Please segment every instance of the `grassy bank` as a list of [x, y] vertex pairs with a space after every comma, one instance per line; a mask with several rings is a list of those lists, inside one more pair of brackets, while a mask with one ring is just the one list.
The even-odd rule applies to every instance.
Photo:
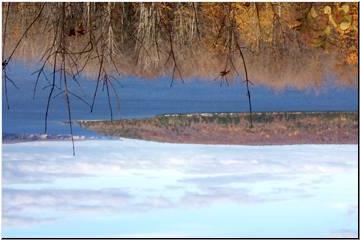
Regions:
[[266, 113], [253, 113], [254, 128], [249, 128], [249, 115], [246, 113], [210, 113], [176, 114], [162, 115], [147, 119], [107, 121], [90, 121], [84, 120], [78, 122], [81, 126], [105, 135], [156, 141], [162, 142], [183, 143], [228, 144], [267, 145], [265, 144], [346, 144], [358, 142], [358, 112], [266, 112]]

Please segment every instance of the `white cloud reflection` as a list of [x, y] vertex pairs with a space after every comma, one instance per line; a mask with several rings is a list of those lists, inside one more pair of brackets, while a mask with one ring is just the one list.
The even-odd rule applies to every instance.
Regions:
[[[320, 190], [343, 176], [355, 176], [357, 167], [357, 145], [304, 145], [282, 146], [241, 146], [174, 144], [169, 144], [130, 140], [121, 141], [85, 141], [76, 143], [77, 153], [76, 157], [72, 158], [68, 142], [33, 142], [3, 145], [3, 213], [4, 227], [13, 226], [17, 227], [61, 220], [65, 216], [73, 214], [104, 214], [113, 215], [154, 211], [158, 209], [205, 208], [214, 204], [226, 204], [230, 203], [256, 205], [272, 202], [306, 198], [317, 198]], [[352, 212], [357, 210], [357, 204], [343, 211]], [[351, 184], [342, 180], [339, 183]], [[342, 190], [338, 189], [340, 195]]]

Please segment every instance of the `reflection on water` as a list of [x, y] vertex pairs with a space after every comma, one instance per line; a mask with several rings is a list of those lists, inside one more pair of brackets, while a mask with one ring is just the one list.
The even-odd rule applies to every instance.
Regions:
[[5, 237], [38, 236], [64, 237], [69, 236], [180, 236], [287, 237], [357, 236], [357, 188], [357, 145], [303, 145], [281, 146], [241, 146], [174, 144], [158, 143], [124, 139], [109, 141], [82, 141], [77, 143], [77, 157], [72, 157], [69, 142], [34, 142], [3, 145], [3, 233]]
[[[183, 84], [177, 81], [173, 87], [169, 88], [170, 80], [165, 78], [151, 81], [131, 78], [125, 78], [121, 80], [122, 87], [115, 85], [120, 97], [120, 112], [116, 111], [116, 100], [112, 99], [114, 110], [114, 118], [138, 118], [151, 117], [158, 114], [198, 112], [248, 112], [248, 102], [244, 85], [238, 82], [230, 87], [220, 87], [218, 82], [210, 81], [190, 81]], [[336, 86], [333, 79], [328, 79], [328, 83], [317, 89], [298, 90], [290, 88], [280, 91], [276, 91], [261, 85], [256, 84], [251, 87], [251, 92], [253, 107], [253, 111], [261, 112], [266, 111], [357, 111], [358, 106], [357, 101], [358, 92], [356, 88]], [[15, 64], [9, 73], [20, 88], [18, 91], [10, 85], [8, 89], [11, 109], [7, 110], [3, 104], [3, 128], [5, 133], [24, 134], [43, 133], [46, 103], [49, 92], [48, 84], [44, 81], [39, 82], [36, 98], [32, 100], [36, 74], [31, 76], [31, 69], [25, 67], [20, 64]], [[94, 112], [90, 114], [90, 108], [74, 97], [70, 99], [73, 119], [110, 119], [106, 93], [100, 90], [97, 96]], [[67, 120], [67, 112], [64, 104], [64, 100], [61, 96], [54, 99], [50, 107], [49, 118], [49, 134], [69, 134], [68, 126], [60, 122]], [[90, 102], [96, 85], [96, 81], [82, 79], [80, 88], [75, 82], [70, 82], [72, 91]], [[76, 127], [74, 134], [90, 136], [95, 134]]]

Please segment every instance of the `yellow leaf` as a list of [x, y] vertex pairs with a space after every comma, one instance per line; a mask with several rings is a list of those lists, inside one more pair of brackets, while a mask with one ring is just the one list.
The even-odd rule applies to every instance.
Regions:
[[341, 6], [340, 9], [341, 10], [345, 13], [348, 13], [350, 8], [349, 9], [349, 5], [345, 4]]
[[331, 31], [331, 27], [330, 26], [326, 26], [326, 27], [323, 32], [324, 32], [325, 35], [330, 35]]
[[339, 26], [342, 31], [345, 31], [350, 28], [351, 24], [350, 22], [341, 22]]
[[314, 7], [312, 7], [310, 11], [310, 13], [311, 17], [316, 18], [318, 15]]
[[329, 6], [325, 6], [324, 9], [324, 13], [328, 15], [331, 14], [331, 7]]

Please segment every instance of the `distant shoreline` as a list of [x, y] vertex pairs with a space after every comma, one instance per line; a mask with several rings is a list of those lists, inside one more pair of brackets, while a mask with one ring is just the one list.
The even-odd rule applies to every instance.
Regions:
[[249, 128], [249, 113], [204, 113], [166, 114], [144, 119], [129, 119], [109, 121], [110, 120], [81, 120], [77, 121], [80, 126], [106, 136], [146, 140], [159, 142], [178, 143], [213, 144], [246, 145], [272, 145], [305, 144], [358, 144], [358, 112], [258, 112], [253, 114], [254, 124], [254, 128]]

